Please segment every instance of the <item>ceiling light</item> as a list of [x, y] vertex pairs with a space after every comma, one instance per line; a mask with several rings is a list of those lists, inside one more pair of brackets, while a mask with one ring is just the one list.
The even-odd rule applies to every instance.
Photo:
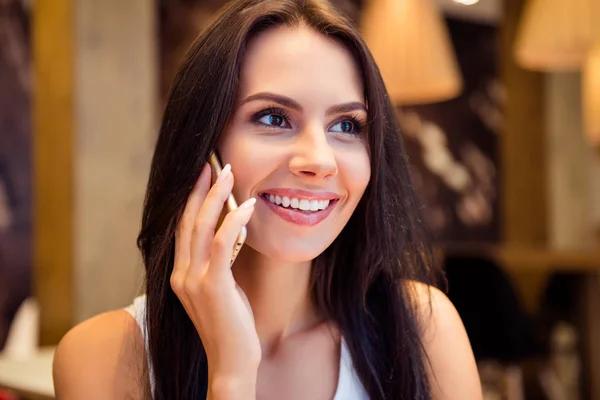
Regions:
[[362, 22], [362, 33], [380, 70], [391, 99], [396, 105], [412, 105], [438, 102], [451, 99], [459, 95], [462, 89], [462, 80], [449, 33], [444, 20], [434, 0], [372, 0], [367, 3]]
[[480, 0], [452, 0], [455, 2], [464, 5], [468, 6], [470, 5], [474, 5], [480, 2], [478, 1]]
[[546, 72], [571, 71], [579, 70], [585, 61], [592, 41], [594, 19], [593, 14], [593, 3], [597, 0], [530, 0], [525, 3], [525, 7], [518, 31], [515, 50], [517, 62], [524, 68]]

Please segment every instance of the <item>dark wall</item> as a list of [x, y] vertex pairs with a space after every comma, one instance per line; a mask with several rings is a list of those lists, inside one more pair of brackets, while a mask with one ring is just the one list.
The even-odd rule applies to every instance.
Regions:
[[[499, 41], [497, 27], [450, 19], [448, 25], [464, 82], [464, 90], [458, 98], [437, 104], [401, 108], [399, 112], [404, 131], [405, 141], [415, 176], [418, 189], [426, 206], [425, 211], [439, 240], [446, 242], [497, 242], [500, 238], [499, 201], [500, 197], [499, 135], [503, 121], [502, 106], [504, 99], [504, 89], [500, 80], [498, 67]], [[430, 156], [438, 161], [450, 157], [440, 167], [431, 167]], [[452, 166], [454, 173], [448, 172], [448, 166]]]

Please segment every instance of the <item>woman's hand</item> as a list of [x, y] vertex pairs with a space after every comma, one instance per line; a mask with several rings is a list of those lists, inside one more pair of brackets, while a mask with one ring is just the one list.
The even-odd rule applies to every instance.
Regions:
[[176, 242], [174, 266], [171, 278], [171, 286], [198, 331], [207, 355], [209, 374], [209, 390], [229, 391], [236, 386], [243, 386], [246, 391], [249, 385], [255, 386], [257, 370], [261, 357], [261, 349], [255, 326], [251, 308], [245, 295], [234, 279], [231, 269], [232, 252], [241, 228], [247, 224], [253, 212], [256, 199], [250, 199], [226, 215], [220, 228], [215, 232], [223, 207], [233, 187], [233, 176], [229, 165], [225, 166], [211, 189], [211, 168], [206, 164], [188, 199], [183, 215], [176, 232]]

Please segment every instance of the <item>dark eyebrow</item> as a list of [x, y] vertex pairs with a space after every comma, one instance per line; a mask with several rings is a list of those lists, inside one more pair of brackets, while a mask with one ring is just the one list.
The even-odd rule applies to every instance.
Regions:
[[261, 92], [248, 97], [240, 103], [240, 106], [251, 101], [258, 100], [266, 100], [274, 102], [284, 106], [298, 111], [302, 110], [300, 104], [288, 97], [271, 93], [265, 92]]
[[326, 113], [326, 115], [347, 113], [353, 111], [358, 111], [358, 110], [362, 111], [367, 112], [367, 108], [363, 103], [357, 102], [352, 102], [330, 107]]
[[[263, 92], [254, 94], [248, 97], [240, 103], [240, 106], [251, 101], [258, 100], [266, 100], [274, 102], [297, 111], [302, 111], [302, 108], [300, 104], [294, 100], [288, 97], [268, 92]], [[330, 107], [326, 113], [327, 115], [345, 113], [359, 110], [367, 112], [366, 106], [360, 102], [351, 102]]]

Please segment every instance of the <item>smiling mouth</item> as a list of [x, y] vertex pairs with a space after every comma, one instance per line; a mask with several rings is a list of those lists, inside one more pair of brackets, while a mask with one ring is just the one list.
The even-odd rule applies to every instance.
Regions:
[[295, 197], [282, 196], [266, 193], [261, 193], [259, 196], [266, 201], [280, 208], [304, 214], [312, 214], [321, 212], [329, 209], [335, 205], [339, 199], [323, 200], [311, 200]]

